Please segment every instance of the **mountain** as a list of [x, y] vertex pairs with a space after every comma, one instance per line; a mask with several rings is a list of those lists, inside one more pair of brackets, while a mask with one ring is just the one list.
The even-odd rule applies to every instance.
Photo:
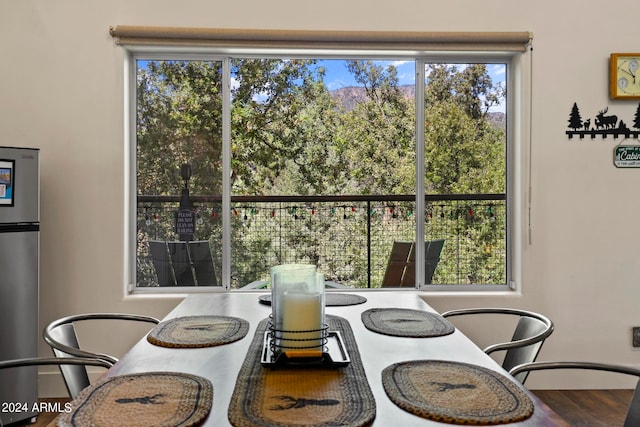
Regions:
[[[330, 94], [348, 111], [352, 110], [356, 104], [366, 99], [365, 89], [363, 87], [349, 86], [350, 87], [345, 87], [331, 91]], [[398, 87], [403, 95], [408, 98], [413, 98], [415, 95], [415, 85], [404, 85]]]
[[[355, 108], [356, 104], [366, 99], [366, 93], [364, 87], [351, 86], [329, 91], [333, 98], [337, 100], [348, 112], [354, 108]], [[487, 115], [487, 120], [499, 128], [504, 129], [506, 128], [506, 115], [502, 112], [489, 112]], [[398, 86], [403, 95], [408, 98], [415, 98], [415, 85], [404, 85], [402, 86]]]

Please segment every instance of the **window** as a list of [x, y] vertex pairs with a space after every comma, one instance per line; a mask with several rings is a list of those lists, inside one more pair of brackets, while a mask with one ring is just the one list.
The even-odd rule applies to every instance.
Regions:
[[[272, 265], [293, 262], [316, 263], [330, 281], [353, 288], [416, 286], [426, 289], [504, 289], [512, 281], [511, 224], [513, 133], [508, 132], [517, 103], [511, 91], [513, 65], [519, 54], [508, 52], [475, 53], [362, 50], [265, 48], [256, 47], [135, 47], [129, 49], [133, 119], [131, 135], [133, 207], [132, 233], [135, 237], [132, 281], [137, 291], [190, 290], [218, 288], [226, 290], [262, 286]], [[404, 241], [409, 243], [399, 278], [388, 281], [390, 258]], [[414, 245], [415, 241], [444, 241], [434, 265], [430, 245]]]

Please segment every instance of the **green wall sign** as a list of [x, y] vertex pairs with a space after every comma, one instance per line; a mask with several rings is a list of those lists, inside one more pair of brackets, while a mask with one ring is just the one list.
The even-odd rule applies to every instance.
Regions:
[[623, 146], [619, 145], [614, 148], [614, 165], [619, 168], [640, 168], [640, 146]]

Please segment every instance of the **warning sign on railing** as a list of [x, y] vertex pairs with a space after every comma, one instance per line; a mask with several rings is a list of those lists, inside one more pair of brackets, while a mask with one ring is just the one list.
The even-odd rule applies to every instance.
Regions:
[[187, 234], [195, 234], [195, 216], [193, 211], [184, 209], [176, 211], [176, 233], [180, 235]]

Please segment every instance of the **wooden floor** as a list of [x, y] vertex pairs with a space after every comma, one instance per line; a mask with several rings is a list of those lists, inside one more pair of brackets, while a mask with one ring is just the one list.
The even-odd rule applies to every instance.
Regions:
[[[576, 427], [611, 427], [622, 426], [633, 390], [552, 390], [548, 391], [532, 391], [543, 401], [572, 425]], [[58, 415], [54, 413], [41, 413], [34, 424], [24, 423], [11, 424], [16, 427], [28, 425], [32, 427], [55, 427], [54, 419]], [[62, 402], [62, 406], [69, 399], [46, 399], [47, 402]]]
[[634, 390], [554, 390], [552, 391], [533, 391], [537, 396], [573, 426], [580, 427], [609, 427], [622, 426]]

